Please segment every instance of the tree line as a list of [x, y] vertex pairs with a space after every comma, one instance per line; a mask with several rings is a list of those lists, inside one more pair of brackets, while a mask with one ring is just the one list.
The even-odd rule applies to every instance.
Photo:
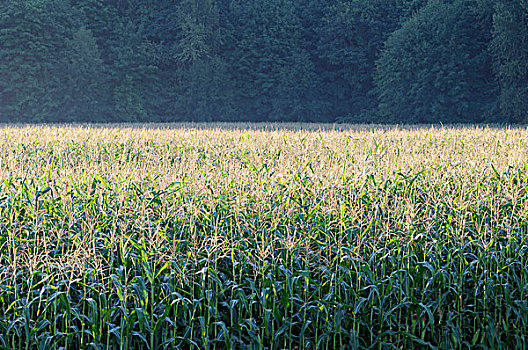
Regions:
[[390, 122], [406, 123], [501, 122], [528, 122], [528, 0], [166, 0], [5, 0], [0, 3], [0, 122], [14, 122], [235, 121]]

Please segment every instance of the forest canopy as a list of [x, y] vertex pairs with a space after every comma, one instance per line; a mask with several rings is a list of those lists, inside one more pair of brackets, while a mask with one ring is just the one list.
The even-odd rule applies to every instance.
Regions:
[[423, 123], [528, 122], [528, 0], [179, 0], [2, 0], [0, 4], [0, 122], [126, 122], [221, 121], [282, 121]]

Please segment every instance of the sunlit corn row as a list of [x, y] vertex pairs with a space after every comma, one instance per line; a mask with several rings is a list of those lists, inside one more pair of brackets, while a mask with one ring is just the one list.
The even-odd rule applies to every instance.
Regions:
[[125, 126], [106, 127], [52, 126], [4, 126], [0, 131], [0, 347], [7, 349], [339, 349], [436, 349], [528, 349], [528, 129], [484, 128], [359, 128], [325, 126], [221, 125]]

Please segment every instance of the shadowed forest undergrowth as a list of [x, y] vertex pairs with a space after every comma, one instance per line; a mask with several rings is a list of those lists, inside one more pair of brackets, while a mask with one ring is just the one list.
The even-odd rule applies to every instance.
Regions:
[[397, 128], [328, 130], [282, 130], [271, 125], [265, 128], [202, 128], [182, 125], [178, 128], [122, 127], [31, 126], [0, 128], [0, 347], [7, 349], [154, 349], [177, 348], [210, 349], [343, 349], [436, 348], [524, 349], [528, 345], [528, 134], [527, 129], [455, 128], [401, 130]]

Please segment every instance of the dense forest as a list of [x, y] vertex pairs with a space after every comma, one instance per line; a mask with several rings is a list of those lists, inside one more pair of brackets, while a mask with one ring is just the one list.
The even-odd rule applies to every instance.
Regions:
[[528, 122], [528, 0], [138, 0], [0, 0], [0, 122], [235, 121], [394, 122], [404, 123]]

